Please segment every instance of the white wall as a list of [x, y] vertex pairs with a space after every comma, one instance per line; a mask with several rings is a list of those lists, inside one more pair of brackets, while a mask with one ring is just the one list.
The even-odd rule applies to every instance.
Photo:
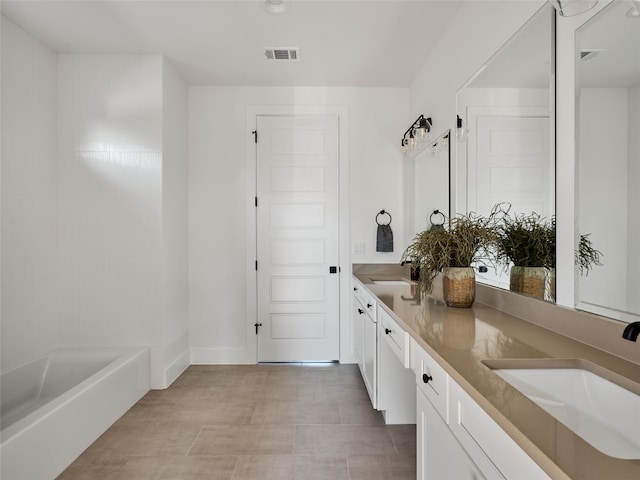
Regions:
[[57, 254], [56, 117], [56, 98], [57, 78], [55, 53], [3, 16], [1, 30], [2, 87], [1, 110], [2, 123], [1, 248], [1, 358], [2, 372], [11, 369], [57, 346], [57, 280], [58, 258]]
[[[581, 213], [579, 223], [579, 234], [587, 234], [595, 247], [603, 253], [602, 266], [595, 268], [588, 276], [579, 276], [579, 303], [585, 302], [593, 308], [618, 308], [627, 302], [627, 283], [613, 280], [627, 277], [627, 233], [628, 203], [627, 185], [620, 180], [627, 178], [629, 158], [628, 151], [628, 92], [626, 88], [580, 88], [578, 99], [578, 136], [577, 140], [579, 164], [578, 184], [580, 189], [578, 208]], [[591, 121], [595, 118], [607, 118], [605, 122]]]
[[[456, 106], [456, 94], [472, 77], [525, 23], [546, 2], [541, 0], [515, 1], [481, 1], [463, 2], [457, 13], [439, 41], [434, 50], [422, 67], [410, 86], [410, 107], [413, 118], [421, 114], [433, 117], [433, 133], [438, 135], [450, 128], [455, 135], [457, 113], [464, 114]], [[456, 178], [455, 162], [458, 145], [454, 140], [451, 145], [452, 178]], [[411, 188], [406, 188], [405, 205], [411, 205], [414, 201]], [[407, 172], [405, 182], [411, 182], [411, 167], [406, 165]]]
[[432, 116], [436, 135], [448, 128], [455, 130], [456, 124], [456, 93], [505, 42], [518, 31], [531, 16], [546, 2], [542, 0], [524, 0], [522, 1], [479, 1], [463, 2], [456, 15], [431, 54], [412, 83], [410, 91], [410, 107], [415, 116], [421, 113]]
[[[196, 363], [223, 362], [255, 362], [255, 345], [249, 331], [253, 322], [248, 306], [252, 299], [247, 298], [247, 276], [253, 274], [245, 269], [248, 229], [246, 224], [255, 191], [247, 191], [246, 144], [252, 133], [246, 129], [247, 106], [347, 106], [349, 110], [349, 193], [349, 208], [350, 228], [349, 234], [342, 233], [348, 252], [351, 242], [366, 241], [366, 254], [341, 259], [343, 284], [340, 289], [343, 296], [347, 294], [351, 263], [384, 262], [397, 262], [405, 245], [401, 161], [398, 145], [403, 131], [411, 120], [408, 115], [408, 91], [404, 89], [343, 88], [274, 88], [192, 87], [189, 91], [189, 280], [190, 295], [189, 336], [192, 361]], [[382, 209], [392, 212], [395, 248], [395, 253], [375, 253], [376, 213]], [[341, 338], [343, 359], [349, 356], [344, 347], [349, 345], [350, 338]], [[349, 322], [348, 302], [341, 309], [342, 320]]]
[[163, 358], [162, 362], [166, 369], [166, 380], [161, 378], [158, 382], [170, 383], [189, 365], [188, 344], [188, 205], [188, 157], [188, 90], [186, 84], [167, 60], [163, 60], [162, 68], [163, 96], [163, 207], [163, 315], [162, 334]]
[[[159, 321], [161, 317], [162, 281], [161, 246], [162, 228], [162, 63], [159, 56], [59, 55], [58, 102], [60, 217], [61, 299], [60, 339], [61, 345], [84, 346], [102, 345], [121, 346], [141, 345], [158, 346], [162, 339]], [[152, 355], [152, 362], [158, 364], [157, 355]]]
[[60, 265], [60, 323], [59, 336], [61, 345], [86, 346], [104, 345], [117, 346], [145, 345], [151, 347], [152, 388], [165, 388], [187, 365], [187, 153], [187, 88], [173, 68], [161, 56], [59, 55], [58, 60], [58, 126], [59, 152], [58, 156]]

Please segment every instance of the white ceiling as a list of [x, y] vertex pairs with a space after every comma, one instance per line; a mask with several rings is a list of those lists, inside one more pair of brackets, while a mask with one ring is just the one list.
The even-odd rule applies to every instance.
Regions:
[[578, 62], [576, 70], [577, 82], [580, 87], [612, 87], [627, 88], [640, 85], [640, 17], [627, 17], [626, 12], [633, 6], [630, 1], [619, 1], [611, 4], [585, 25], [576, 32], [577, 46], [579, 50], [599, 50], [599, 54], [593, 60]]
[[[461, 2], [450, 0], [372, 0], [291, 0], [291, 9], [281, 16], [265, 13], [260, 0], [137, 0], [133, 1], [97, 0], [43, 0], [39, 1], [3, 0], [1, 6], [3, 14], [59, 53], [142, 54], [163, 54], [173, 63], [188, 83], [194, 85], [408, 87], [456, 12]], [[263, 54], [264, 47], [299, 47], [300, 61], [288, 63], [267, 61]]]
[[484, 67], [467, 86], [478, 88], [550, 88], [553, 50], [554, 46], [552, 42], [554, 9], [550, 4], [546, 4], [486, 63]]

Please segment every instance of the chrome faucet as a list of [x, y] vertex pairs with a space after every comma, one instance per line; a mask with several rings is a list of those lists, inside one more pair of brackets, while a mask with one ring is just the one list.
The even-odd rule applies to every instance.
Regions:
[[623, 338], [630, 341], [636, 342], [637, 338], [640, 333], [640, 321], [636, 321], [628, 324], [624, 330], [622, 337]]

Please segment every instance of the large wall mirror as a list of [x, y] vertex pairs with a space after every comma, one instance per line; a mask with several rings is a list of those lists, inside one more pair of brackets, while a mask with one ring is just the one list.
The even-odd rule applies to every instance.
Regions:
[[588, 234], [593, 247], [602, 252], [601, 265], [591, 269], [588, 275], [579, 275], [577, 279], [578, 295], [577, 308], [624, 321], [636, 321], [640, 319], [640, 3], [627, 0], [612, 2], [576, 31], [576, 107], [578, 182], [578, 230], [580, 235]]
[[[551, 249], [555, 263], [555, 174], [554, 27], [555, 13], [551, 4], [545, 4], [480, 70], [457, 94], [456, 105], [459, 121], [456, 144], [456, 155], [454, 208], [457, 213], [473, 212], [488, 216], [496, 204], [510, 205], [510, 215], [514, 217], [534, 214], [552, 230]], [[517, 291], [510, 280], [511, 265], [487, 265], [476, 272], [477, 282]], [[555, 268], [540, 268], [543, 286], [534, 296], [550, 301], [554, 300]]]
[[[432, 226], [432, 222], [442, 223], [442, 215], [448, 217], [450, 210], [449, 174], [450, 164], [450, 131], [446, 130], [437, 137], [428, 141], [421, 150], [413, 159], [413, 179], [414, 189], [413, 228], [416, 233], [426, 230]], [[437, 211], [443, 215], [433, 213]]]

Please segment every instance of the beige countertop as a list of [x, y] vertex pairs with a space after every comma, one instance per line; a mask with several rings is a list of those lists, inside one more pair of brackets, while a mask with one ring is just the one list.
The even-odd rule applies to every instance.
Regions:
[[477, 302], [471, 309], [447, 308], [442, 301], [433, 296], [427, 296], [421, 299], [416, 286], [373, 284], [371, 278], [380, 279], [407, 278], [400, 270], [385, 276], [384, 269], [367, 273], [354, 269], [354, 275], [379, 300], [379, 304], [399, 322], [406, 330], [489, 415], [554, 479], [584, 480], [588, 479], [607, 480], [640, 479], [640, 460], [622, 460], [605, 455], [578, 436], [506, 382], [482, 362], [487, 361], [519, 359], [583, 359], [618, 375], [628, 388], [635, 389], [640, 383], [640, 369], [638, 365]]

